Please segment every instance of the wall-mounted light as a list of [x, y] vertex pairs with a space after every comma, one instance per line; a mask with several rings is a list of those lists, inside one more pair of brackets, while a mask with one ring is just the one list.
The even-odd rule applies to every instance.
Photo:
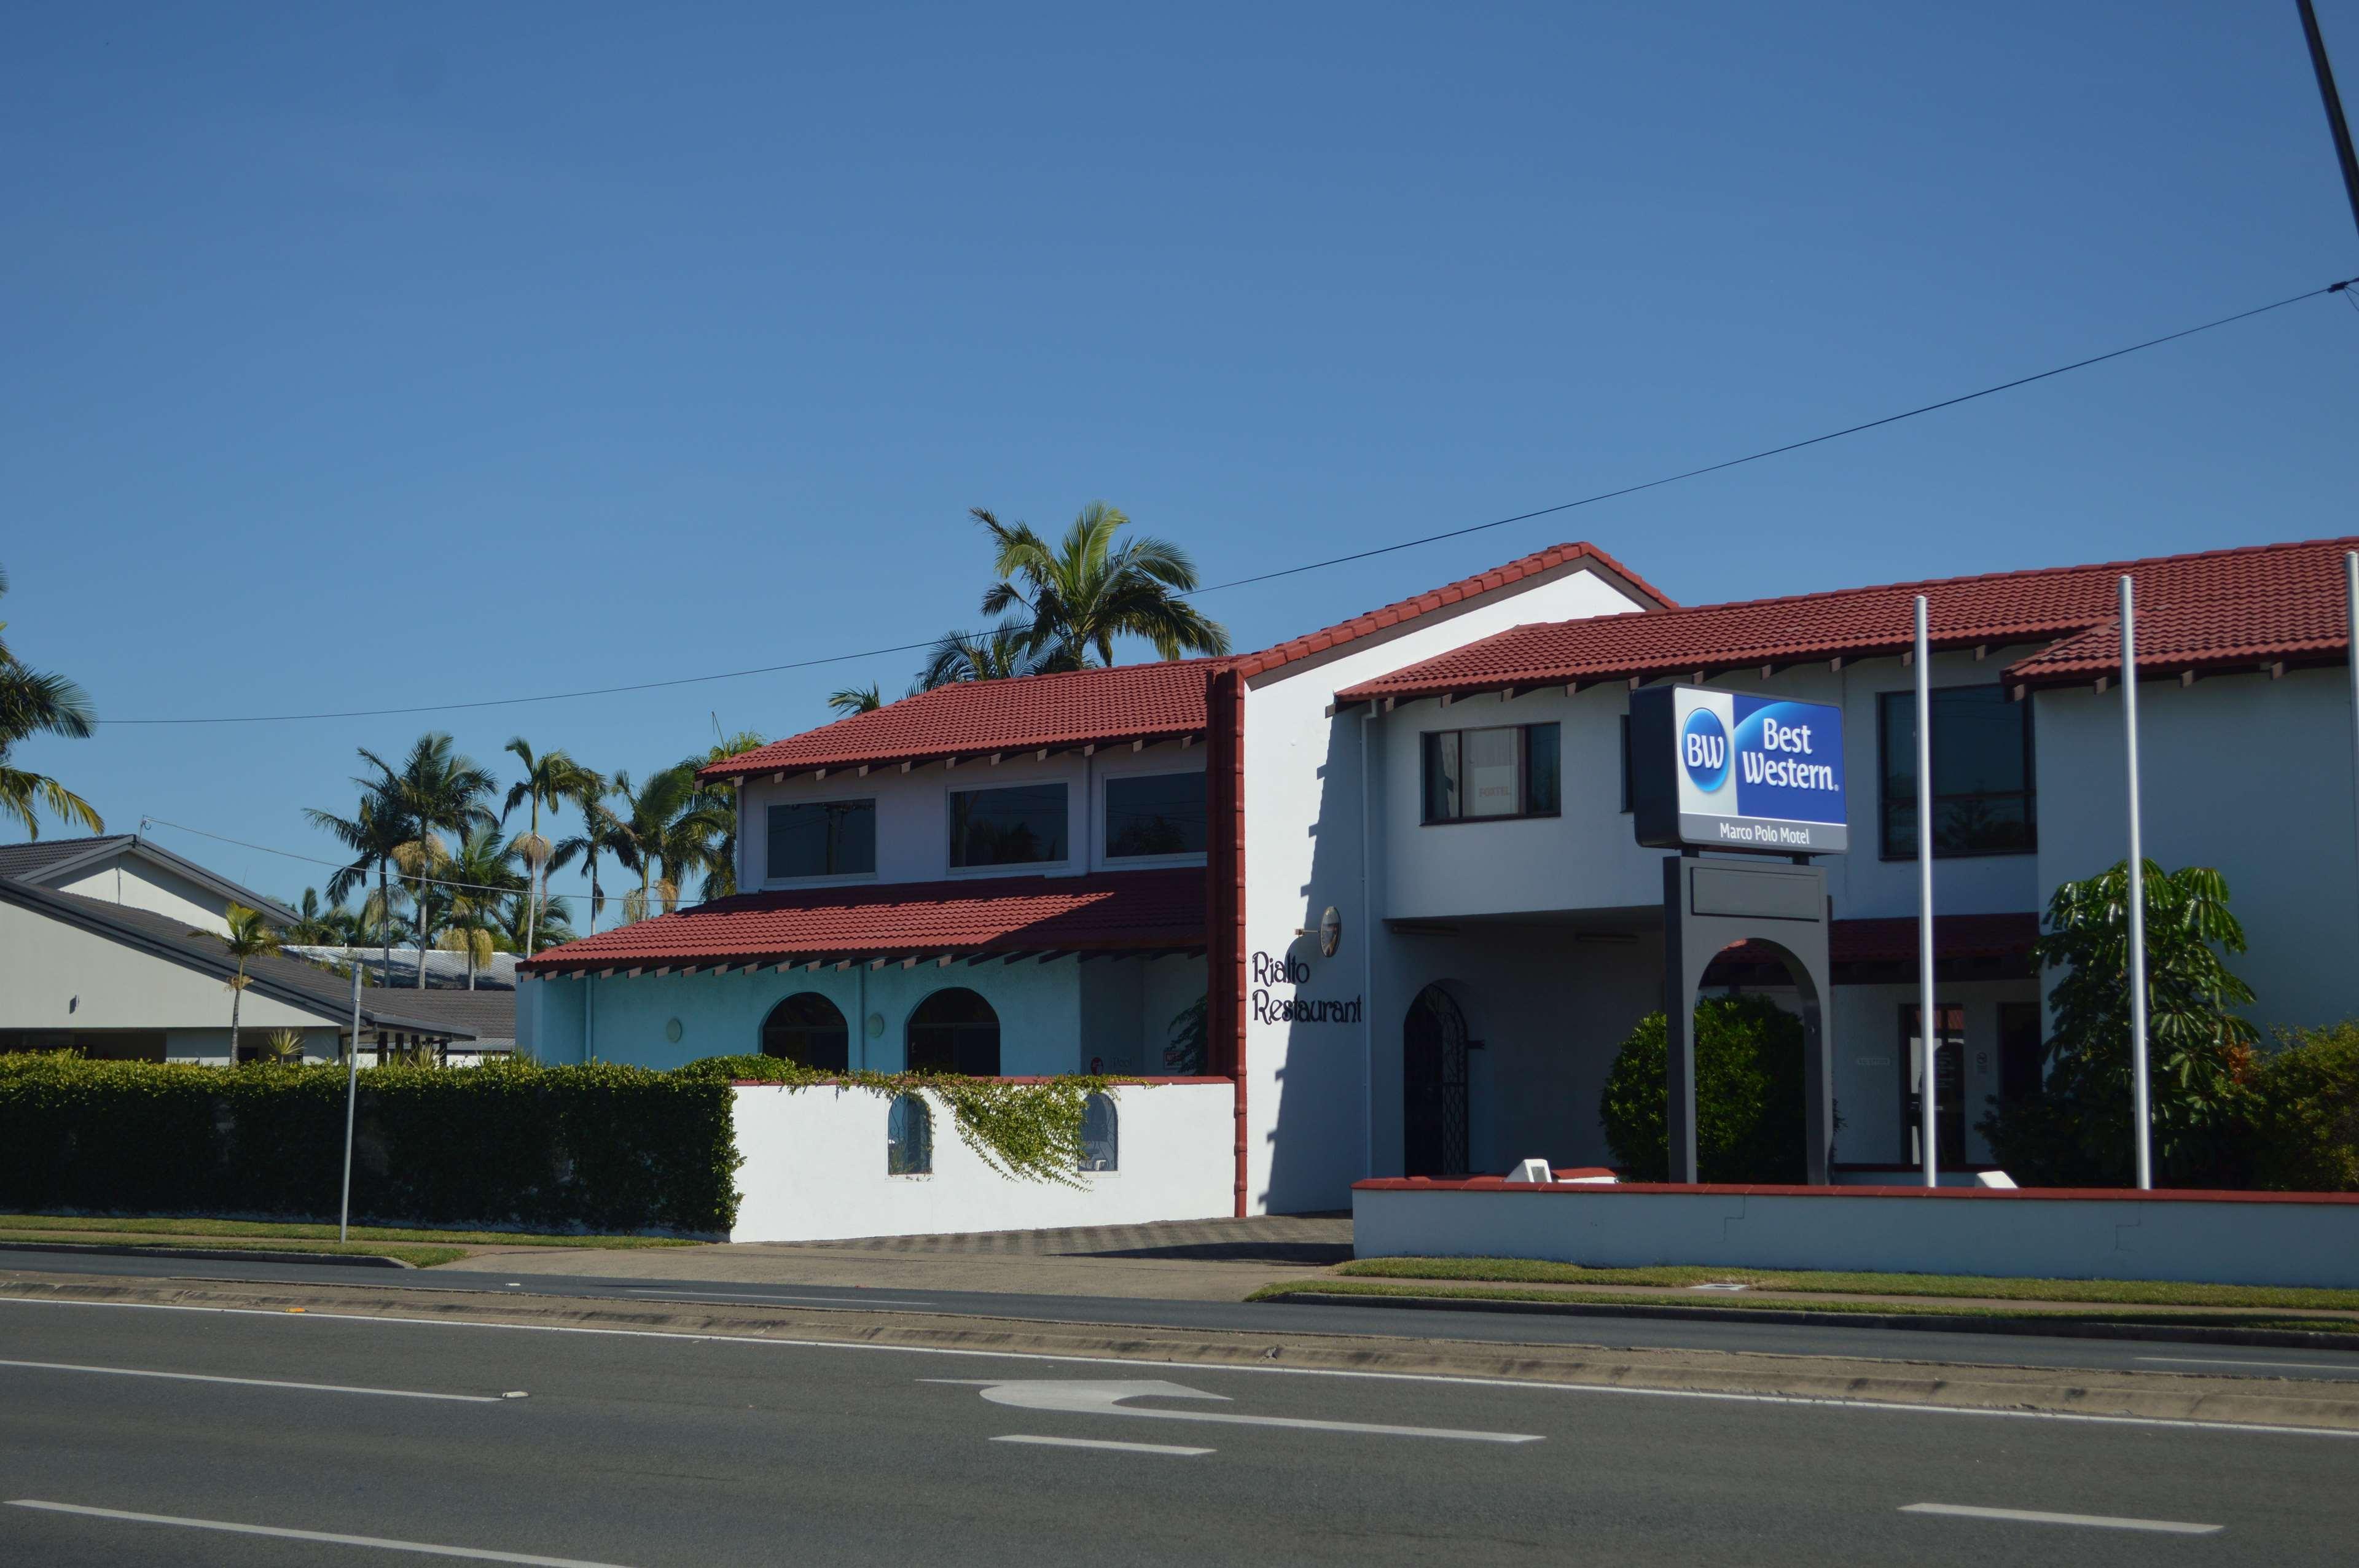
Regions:
[[664, 1027], [664, 1035], [668, 1042], [676, 1044], [681, 1040], [684, 1033], [682, 1022], [678, 1017], [668, 1020]]

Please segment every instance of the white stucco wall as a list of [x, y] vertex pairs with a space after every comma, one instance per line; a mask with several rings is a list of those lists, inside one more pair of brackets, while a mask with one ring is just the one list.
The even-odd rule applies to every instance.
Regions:
[[71, 880], [47, 885], [59, 892], [155, 912], [185, 922], [190, 928], [225, 933], [227, 898], [207, 887], [126, 851], [115, 855], [107, 863], [74, 875]]
[[1555, 1186], [1486, 1190], [1368, 1188], [1354, 1191], [1354, 1249], [1360, 1256], [1490, 1256], [1550, 1260], [1602, 1267], [1674, 1265], [1896, 1271], [2072, 1279], [2158, 1280], [2285, 1286], [2359, 1288], [2359, 1199], [2331, 1195], [2263, 1195], [2182, 1199], [2125, 1193], [2084, 1198], [1953, 1190], [1937, 1195], [1843, 1189], [1773, 1193], [1723, 1187], [1690, 1193]]
[[[952, 769], [935, 762], [904, 773], [890, 764], [860, 776], [856, 769], [832, 771], [826, 779], [815, 779], [809, 769], [775, 783], [767, 774], [747, 780], [740, 791], [741, 886], [747, 890], [1038, 875], [1080, 875], [1089, 871], [1203, 863], [1203, 855], [1109, 860], [1104, 854], [1104, 788], [1107, 778], [1136, 774], [1202, 773], [1204, 748], [1168, 742], [1133, 752], [1126, 743], [1099, 750], [1093, 757], [1068, 751], [1037, 762], [1031, 752], [1012, 753], [996, 765], [972, 759]], [[957, 790], [1061, 783], [1067, 789], [1068, 857], [1061, 862], [953, 870], [949, 863], [950, 795]], [[876, 871], [872, 876], [774, 881], [767, 878], [767, 806], [781, 804], [862, 799], [876, 802]]]
[[[1161, 1074], [1161, 1022], [1137, 1011], [1151, 997], [1158, 1008], [1180, 991], [1187, 995], [1162, 1012], [1162, 1022], [1203, 990], [1201, 958], [1100, 958], [1086, 964], [1068, 957], [1048, 963], [1027, 960], [836, 970], [593, 978], [519, 979], [518, 1045], [543, 1062], [577, 1062], [586, 1057], [665, 1069], [714, 1055], [759, 1054], [761, 1023], [777, 1002], [798, 992], [817, 991], [835, 1004], [852, 1028], [851, 1065], [890, 1072], [906, 1065], [906, 1029], [910, 1013], [933, 992], [956, 986], [975, 990], [993, 1005], [1001, 1023], [1001, 1070], [1006, 1076], [1049, 1076], [1082, 1071], [1091, 1054], [1103, 1054], [1110, 1072]], [[1130, 1022], [1103, 1052], [1084, 1015], [1085, 987], [1127, 1000]], [[865, 1016], [882, 1017], [882, 1032], [871, 1037], [859, 1024]], [[1146, 1058], [1143, 1022], [1155, 1027], [1152, 1059]], [[668, 1039], [668, 1023], [679, 1022], [680, 1039]], [[1119, 1023], [1119, 1015], [1102, 1012], [1101, 1022]]]
[[[1387, 1082], [1369, 1070], [1371, 1047], [1400, 1025], [1367, 1006], [1370, 971], [1384, 963], [1386, 950], [1375, 919], [1387, 905], [1371, 902], [1361, 874], [1361, 719], [1326, 714], [1335, 690], [1524, 623], [1636, 611], [1636, 604], [1600, 577], [1577, 569], [1413, 621], [1396, 633], [1347, 643], [1340, 652], [1288, 665], [1249, 684], [1245, 701], [1245, 943], [1247, 952], [1306, 962], [1311, 979], [1275, 989], [1274, 997], [1364, 1002], [1361, 1022], [1256, 1022], [1247, 1011], [1247, 1211], [1295, 1212], [1343, 1206], [1351, 1181], [1367, 1171], [1366, 1104]], [[1315, 937], [1297, 937], [1332, 905], [1343, 915], [1347, 934], [1336, 958], [1320, 958]]]
[[733, 1241], [785, 1241], [1141, 1223], [1226, 1216], [1233, 1204], [1232, 1089], [1224, 1081], [1117, 1087], [1119, 1163], [1114, 1172], [1077, 1173], [1075, 1187], [1006, 1178], [991, 1171], [960, 1139], [948, 1107], [932, 1103], [932, 1173], [893, 1176], [886, 1169], [888, 1101], [866, 1091], [741, 1085], [735, 1091], [734, 1133], [744, 1162], [735, 1178], [743, 1196]]
[[[0, 903], [0, 1030], [168, 1030], [167, 1050], [172, 1059], [226, 1059], [232, 991], [225, 980], [173, 963], [15, 904]], [[241, 1007], [241, 1025], [247, 1031], [319, 1027], [322, 1016], [249, 989]]]
[[[2170, 870], [2199, 863], [2223, 872], [2251, 950], [2229, 962], [2257, 993], [2250, 1016], [2265, 1026], [2314, 1026], [2359, 1014], [2359, 971], [2350, 960], [2359, 945], [2359, 846], [2354, 846], [2350, 686], [2346, 669], [2296, 670], [2275, 681], [2261, 674], [2209, 677], [2188, 688], [2168, 679], [2140, 683], [2143, 823], [2146, 856]], [[2126, 855], [2125, 783], [2120, 692], [2078, 687], [2036, 693], [2041, 822], [2038, 871], [2041, 890], [2102, 871]]]

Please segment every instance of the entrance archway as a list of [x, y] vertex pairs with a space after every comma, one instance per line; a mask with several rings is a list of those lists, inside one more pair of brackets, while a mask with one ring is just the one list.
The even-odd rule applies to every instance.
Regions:
[[1440, 985], [1429, 985], [1415, 998], [1405, 1018], [1403, 1059], [1404, 1173], [1410, 1176], [1450, 1176], [1466, 1173], [1470, 1164], [1467, 1023], [1459, 1004]]
[[971, 989], [954, 988], [935, 992], [925, 999], [910, 1017], [907, 1029], [908, 1066], [910, 1071], [947, 1072], [982, 1078], [1000, 1076], [1000, 1027], [996, 1013], [984, 998]]
[[760, 1046], [764, 1054], [793, 1061], [822, 1072], [844, 1072], [849, 1068], [849, 1032], [845, 1019], [834, 1003], [820, 993], [808, 991], [788, 996], [774, 1007], [762, 1024]]

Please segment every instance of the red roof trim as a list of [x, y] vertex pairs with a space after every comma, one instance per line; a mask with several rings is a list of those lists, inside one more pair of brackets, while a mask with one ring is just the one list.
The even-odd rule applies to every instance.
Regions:
[[1661, 610], [1676, 610], [1678, 604], [1605, 552], [1586, 541], [1560, 544], [1485, 571], [1233, 661], [1242, 676], [1249, 678], [1456, 603], [1570, 564], [1587, 560]]
[[1754, 1196], [1826, 1198], [1906, 1198], [1950, 1201], [2089, 1201], [2241, 1203], [2250, 1204], [2359, 1205], [2359, 1194], [2236, 1191], [2199, 1189], [2067, 1188], [2014, 1188], [1738, 1184], [1515, 1184], [1495, 1176], [1453, 1180], [1416, 1177], [1367, 1179], [1353, 1183], [1353, 1191], [1457, 1192], [1609, 1197], [1626, 1195]]

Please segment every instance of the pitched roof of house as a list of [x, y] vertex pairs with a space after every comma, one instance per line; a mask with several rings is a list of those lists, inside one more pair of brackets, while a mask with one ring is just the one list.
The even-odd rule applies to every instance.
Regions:
[[22, 878], [38, 876], [54, 867], [76, 861], [95, 852], [134, 842], [133, 835], [110, 835], [31, 841], [0, 845], [0, 877]]
[[1248, 676], [1265, 674], [1467, 600], [1561, 568], [1586, 566], [1656, 607], [1672, 602], [1593, 544], [1557, 545], [1484, 572], [1253, 654], [1147, 664], [944, 686], [703, 767], [700, 778], [716, 780], [778, 773], [879, 765], [1141, 741], [1165, 741], [1202, 734], [1207, 725], [1207, 687], [1212, 676], [1231, 667]]
[[2333, 623], [2343, 597], [2343, 557], [2359, 539], [2343, 538], [2262, 546], [2130, 561], [1973, 576], [1519, 627], [1338, 692], [1339, 702], [1456, 695], [1513, 687], [1723, 671], [1836, 657], [1892, 656], [1907, 651], [1913, 642], [1913, 599], [1927, 596], [1930, 640], [1940, 649], [2049, 644], [2007, 668], [2003, 679], [2024, 686], [2076, 681], [2100, 672], [2117, 647], [2117, 579], [2131, 574], [2138, 595], [2140, 669], [2206, 671], [2343, 657], [2348, 633]]
[[38, 881], [53, 881], [78, 869], [99, 866], [115, 855], [131, 854], [172, 871], [229, 900], [260, 911], [280, 925], [291, 923], [297, 915], [284, 905], [137, 834], [92, 836], [0, 845], [0, 877]]
[[[154, 957], [226, 979], [235, 975], [236, 964], [215, 935], [191, 932], [182, 918], [0, 878], [0, 902], [11, 903], [92, 932]], [[318, 1012], [323, 1022], [350, 1022], [351, 1006], [350, 979], [296, 957], [266, 955], [248, 959], [246, 972], [252, 993]], [[473, 1029], [423, 1009], [410, 1007], [411, 997], [383, 988], [363, 989], [362, 1017], [364, 1027], [461, 1038], [475, 1038]]]
[[1027, 876], [745, 893], [598, 934], [544, 953], [518, 966], [526, 975], [768, 964], [933, 959], [1082, 952], [1195, 951], [1206, 946], [1205, 877], [1200, 869], [1131, 871], [1062, 878]]

